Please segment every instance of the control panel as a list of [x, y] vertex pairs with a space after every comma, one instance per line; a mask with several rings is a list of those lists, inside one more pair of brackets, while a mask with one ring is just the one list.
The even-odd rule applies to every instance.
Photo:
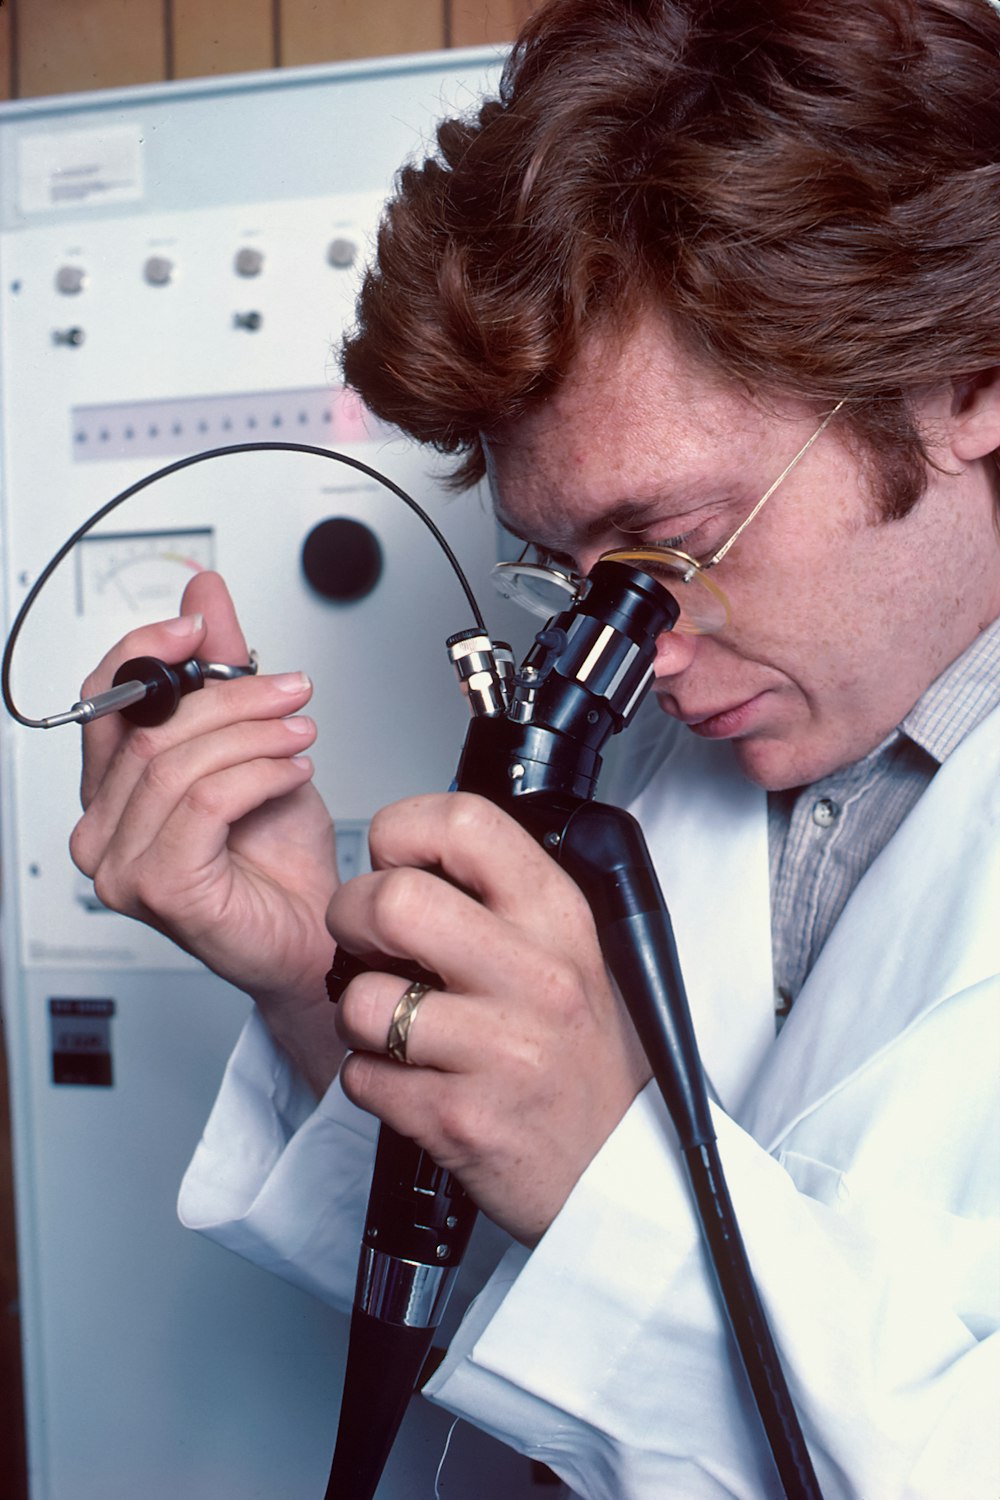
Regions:
[[[337, 358], [383, 203], [401, 161], [425, 149], [439, 114], [469, 107], [498, 76], [493, 55], [456, 53], [0, 105], [0, 523], [5, 627], [56, 550], [95, 510], [157, 469], [172, 471], [107, 515], [51, 576], [18, 642], [11, 687], [20, 709], [34, 718], [65, 712], [79, 697], [82, 678], [128, 629], [176, 613], [185, 582], [207, 567], [224, 574], [262, 671], [306, 670], [315, 682], [316, 781], [336, 820], [342, 875], [365, 868], [367, 821], [388, 800], [450, 785], [467, 716], [443, 643], [473, 623], [465, 597], [434, 539], [402, 501], [362, 472], [316, 453], [255, 450], [184, 464], [205, 450], [282, 442], [348, 455], [385, 473], [429, 512], [462, 562], [490, 625], [522, 651], [526, 633], [486, 581], [499, 544], [486, 496], [448, 491], [447, 465], [376, 421], [340, 380]], [[178, 1226], [175, 1197], [250, 1004], [156, 932], [106, 910], [68, 857], [67, 838], [78, 815], [79, 731], [30, 729], [0, 723], [3, 860], [3, 1001], [12, 1105], [31, 1500], [214, 1500], [243, 1493], [312, 1500], [326, 1481], [346, 1345], [347, 1318]], [[379, 1494], [390, 1500], [431, 1492], [450, 1424], [446, 1415], [416, 1402]], [[486, 1500], [530, 1494], [526, 1462], [498, 1447], [488, 1476], [456, 1435], [445, 1480]]]
[[[482, 495], [448, 496], [443, 466], [377, 421], [339, 381], [336, 358], [382, 201], [378, 193], [133, 216], [66, 228], [40, 224], [8, 238], [2, 255], [7, 405], [5, 530], [12, 608], [56, 549], [85, 516], [140, 476], [204, 450], [271, 442], [300, 443], [360, 457], [409, 490], [436, 520], [472, 576], [483, 608], [500, 617], [504, 606], [486, 581], [497, 538]], [[200, 568], [218, 568], [226, 577], [263, 670], [305, 669], [316, 682], [318, 783], [355, 853], [358, 828], [379, 805], [406, 794], [448, 785], [462, 734], [464, 709], [452, 679], [442, 642], [474, 621], [444, 556], [412, 512], [373, 479], [308, 453], [240, 452], [177, 472], [138, 494], [87, 537], [48, 585], [18, 647], [14, 696], [29, 715], [60, 712], [76, 699], [83, 675], [127, 628], [175, 612], [187, 577]], [[21, 916], [24, 962], [106, 961], [187, 965], [188, 959], [154, 933], [100, 911], [65, 857], [65, 839], [75, 817], [77, 746], [72, 735], [17, 736], [19, 868], [25, 878]], [[51, 813], [40, 821], [33, 810], [44, 796]]]

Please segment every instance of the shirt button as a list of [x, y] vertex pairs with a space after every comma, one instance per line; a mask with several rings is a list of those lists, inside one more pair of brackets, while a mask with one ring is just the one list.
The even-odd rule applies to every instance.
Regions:
[[829, 828], [836, 822], [840, 815], [841, 810], [839, 805], [830, 798], [822, 798], [815, 802], [812, 809], [812, 818], [815, 824], [822, 828]]

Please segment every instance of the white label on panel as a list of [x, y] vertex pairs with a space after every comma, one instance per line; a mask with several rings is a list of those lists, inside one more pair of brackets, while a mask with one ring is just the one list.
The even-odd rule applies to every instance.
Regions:
[[143, 197], [142, 134], [137, 126], [117, 126], [104, 129], [26, 136], [19, 141], [19, 204], [23, 213], [135, 201]]

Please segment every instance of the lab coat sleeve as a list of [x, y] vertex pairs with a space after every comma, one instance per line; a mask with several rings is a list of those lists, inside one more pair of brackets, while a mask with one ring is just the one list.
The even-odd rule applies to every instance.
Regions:
[[[177, 1210], [183, 1224], [331, 1304], [347, 1311], [353, 1303], [359, 1252], [373, 1166], [379, 1121], [349, 1102], [336, 1080], [318, 1102], [254, 1010], [230, 1059], [211, 1115], [181, 1185]], [[473, 1294], [481, 1288], [510, 1244], [509, 1237], [482, 1217], [477, 1222], [439, 1336], [448, 1339]]]
[[257, 1011], [252, 1012], [226, 1068], [220, 1091], [180, 1190], [178, 1212], [182, 1223], [339, 1308], [351, 1306], [378, 1121], [349, 1103], [336, 1081], [318, 1103], [283, 1051], [275, 1045]]
[[[587, 1500], [646, 1500], [674, 1494], [687, 1500], [756, 1499], [782, 1495], [741, 1378], [737, 1378], [688, 1199], [683, 1168], [658, 1096], [647, 1089], [593, 1162], [535, 1252], [512, 1249], [467, 1318], [426, 1394], [500, 1438], [547, 1463]], [[715, 1113], [720, 1149], [741, 1228], [825, 1500], [996, 1500], [1000, 1460], [996, 1418], [999, 1383], [997, 1337], [979, 1340], [927, 1276], [925, 1259], [890, 1245], [861, 1221], [799, 1190], [790, 1172], [723, 1114]], [[995, 1265], [996, 1228], [986, 1222], [971, 1227], [983, 1259]]]

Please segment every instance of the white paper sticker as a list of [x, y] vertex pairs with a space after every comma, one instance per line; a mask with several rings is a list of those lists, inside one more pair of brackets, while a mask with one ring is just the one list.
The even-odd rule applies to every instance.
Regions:
[[25, 136], [19, 141], [19, 203], [23, 214], [141, 200], [143, 193], [142, 134], [138, 126], [118, 126], [105, 129]]

